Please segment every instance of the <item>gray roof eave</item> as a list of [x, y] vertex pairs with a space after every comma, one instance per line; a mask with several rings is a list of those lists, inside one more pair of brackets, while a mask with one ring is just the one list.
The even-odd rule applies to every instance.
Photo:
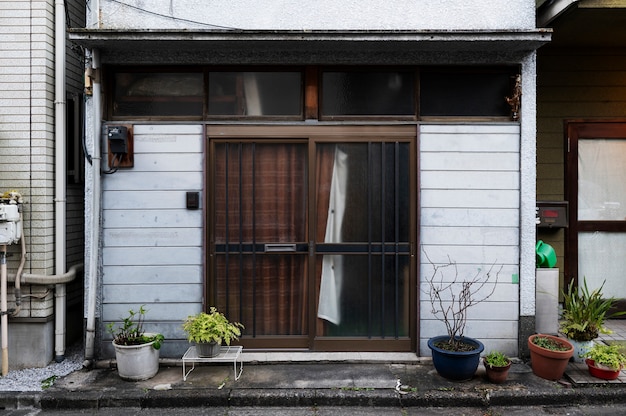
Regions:
[[532, 51], [551, 41], [552, 29], [516, 30], [493, 31], [489, 30], [463, 31], [456, 30], [440, 31], [381, 30], [371, 31], [278, 31], [218, 30], [161, 30], [141, 29], [137, 30], [97, 29], [69, 29], [69, 40], [90, 49], [101, 49], [109, 51], [122, 50], [158, 50], [162, 52], [169, 50], [193, 50], [199, 48], [241, 50], [260, 47], [273, 50], [289, 49], [293, 47], [325, 50], [330, 46], [335, 50], [359, 48], [365, 50], [408, 51], [432, 51], [436, 50], [455, 51], [479, 51], [483, 50], [496, 51]]

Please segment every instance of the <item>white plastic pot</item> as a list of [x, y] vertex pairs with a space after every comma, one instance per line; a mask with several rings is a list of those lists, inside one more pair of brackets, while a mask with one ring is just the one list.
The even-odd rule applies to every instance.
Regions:
[[116, 354], [117, 368], [120, 378], [130, 381], [139, 381], [149, 379], [156, 375], [159, 369], [159, 350], [153, 348], [154, 341], [146, 344], [127, 346], [121, 345], [117, 345], [113, 342]]

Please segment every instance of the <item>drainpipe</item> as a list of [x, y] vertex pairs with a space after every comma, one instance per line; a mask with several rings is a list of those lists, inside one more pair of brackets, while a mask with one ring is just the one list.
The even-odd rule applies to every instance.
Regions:
[[92, 175], [92, 219], [91, 224], [87, 223], [91, 228], [91, 238], [89, 244], [89, 271], [87, 275], [88, 282], [86, 336], [85, 345], [85, 367], [90, 366], [94, 356], [95, 332], [95, 320], [97, 296], [96, 286], [97, 284], [99, 237], [100, 233], [99, 229], [100, 225], [100, 170], [101, 161], [100, 152], [101, 130], [101, 89], [99, 73], [100, 59], [98, 50], [94, 49], [92, 52], [92, 68], [94, 76], [92, 86], [92, 115], [94, 119], [93, 132]]
[[8, 327], [7, 304], [7, 270], [6, 259], [7, 249], [6, 245], [2, 245], [0, 249], [0, 310], [2, 314], [0, 318], [1, 333], [0, 331], [1, 339], [1, 369], [3, 378], [8, 374]]
[[[55, 268], [57, 275], [65, 272], [66, 262], [66, 250], [65, 246], [66, 234], [66, 99], [66, 32], [65, 28], [66, 22], [65, 6], [63, 0], [55, 0]], [[64, 360], [65, 348], [65, 324], [66, 302], [66, 284], [58, 284], [55, 288], [55, 359], [58, 363]]]

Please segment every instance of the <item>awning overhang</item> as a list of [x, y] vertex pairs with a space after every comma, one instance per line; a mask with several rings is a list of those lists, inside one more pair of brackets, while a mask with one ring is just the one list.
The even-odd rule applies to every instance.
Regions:
[[69, 40], [88, 49], [97, 49], [110, 57], [117, 53], [153, 53], [161, 55], [169, 53], [200, 53], [204, 55], [215, 53], [243, 54], [252, 51], [257, 54], [262, 53], [271, 55], [287, 51], [302, 53], [369, 53], [376, 52], [387, 53], [440, 52], [455, 53], [505, 53], [534, 51], [551, 40], [551, 29], [539, 29], [523, 31], [324, 31], [217, 31], [153, 30], [69, 29]]

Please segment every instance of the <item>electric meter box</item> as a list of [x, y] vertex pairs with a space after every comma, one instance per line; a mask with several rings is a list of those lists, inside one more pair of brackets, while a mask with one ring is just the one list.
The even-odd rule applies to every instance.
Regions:
[[567, 217], [568, 203], [565, 201], [537, 201], [537, 215], [539, 220], [538, 227], [543, 228], [561, 229], [568, 227], [568, 215]]
[[20, 218], [18, 205], [12, 204], [0, 204], [0, 245], [6, 245], [18, 243], [21, 237], [21, 233], [19, 225]]

